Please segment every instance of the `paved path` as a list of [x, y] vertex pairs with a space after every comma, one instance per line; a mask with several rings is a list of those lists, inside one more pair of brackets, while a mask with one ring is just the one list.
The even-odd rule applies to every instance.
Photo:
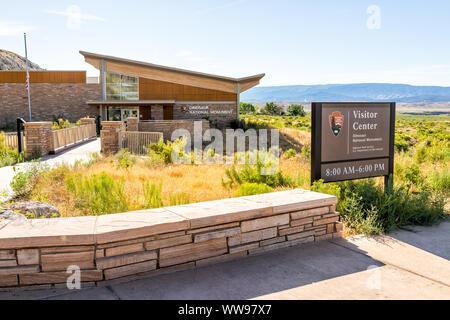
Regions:
[[174, 273], [144, 277], [136, 280], [111, 282], [100, 286], [73, 291], [62, 289], [29, 290], [19, 289], [0, 293], [0, 299], [450, 299], [450, 221], [431, 227], [414, 227], [414, 232], [402, 231], [396, 232], [388, 236], [366, 237], [359, 236], [346, 239], [332, 240], [284, 249], [237, 260]]
[[[58, 164], [65, 163], [71, 165], [75, 163], [76, 161], [89, 159], [90, 155], [93, 153], [100, 153], [100, 139], [97, 139], [66, 150], [55, 155], [49, 155], [42, 158], [42, 162], [49, 164], [50, 166], [54, 166]], [[29, 163], [22, 163], [12, 166], [4, 167], [0, 168], [0, 193], [6, 193], [2, 191], [10, 192], [10, 183], [16, 172], [12, 169], [15, 167], [17, 171], [21, 171], [25, 170]]]

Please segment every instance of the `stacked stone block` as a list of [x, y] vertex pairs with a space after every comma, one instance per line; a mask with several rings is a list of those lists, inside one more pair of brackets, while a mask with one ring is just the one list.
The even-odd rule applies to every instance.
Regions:
[[29, 122], [24, 124], [24, 127], [26, 139], [26, 144], [25, 148], [26, 152], [26, 157], [35, 156], [41, 156], [49, 154], [52, 149], [52, 122]]
[[126, 126], [126, 130], [131, 132], [135, 132], [139, 131], [139, 121], [137, 117], [130, 117], [126, 119], [127, 121]]
[[125, 130], [124, 122], [119, 121], [102, 121], [102, 129], [100, 133], [101, 141], [101, 152], [109, 154], [117, 153], [120, 149], [119, 140], [119, 133]]
[[[342, 233], [342, 224], [335, 209], [336, 197], [297, 189], [265, 195], [228, 199], [195, 204], [96, 217], [75, 218], [32, 222], [31, 226], [7, 226], [0, 230], [0, 287], [28, 286], [33, 285], [64, 286], [70, 274], [66, 273], [68, 266], [75, 265], [80, 268], [83, 285], [94, 285], [113, 279], [185, 269], [303, 244], [341, 237]], [[48, 226], [53, 223], [57, 230]]]

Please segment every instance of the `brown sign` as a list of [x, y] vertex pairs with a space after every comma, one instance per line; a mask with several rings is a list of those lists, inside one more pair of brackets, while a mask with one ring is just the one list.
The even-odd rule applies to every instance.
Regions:
[[312, 181], [322, 179], [327, 182], [364, 178], [376, 176], [389, 175], [393, 170], [393, 143], [394, 137], [395, 103], [361, 103], [351, 102], [349, 103], [312, 103]]

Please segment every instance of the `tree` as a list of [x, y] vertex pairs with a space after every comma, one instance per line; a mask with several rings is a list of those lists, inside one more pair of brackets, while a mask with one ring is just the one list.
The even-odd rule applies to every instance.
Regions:
[[293, 116], [298, 116], [303, 117], [307, 114], [306, 113], [304, 110], [304, 109], [303, 105], [293, 104], [288, 107], [288, 115]]
[[256, 108], [253, 104], [249, 103], [241, 102], [240, 105], [240, 114], [244, 114], [255, 113], [256, 109]]
[[267, 102], [265, 106], [261, 111], [263, 114], [274, 115], [281, 115], [282, 113], [282, 108], [274, 103], [275, 102]]

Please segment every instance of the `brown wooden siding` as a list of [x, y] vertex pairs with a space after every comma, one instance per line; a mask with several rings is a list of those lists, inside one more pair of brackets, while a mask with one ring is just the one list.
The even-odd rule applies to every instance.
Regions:
[[[86, 83], [86, 71], [30, 71], [30, 83]], [[0, 71], [0, 83], [26, 83], [26, 71]]]
[[192, 86], [183, 85], [160, 81], [143, 78], [139, 78], [139, 100], [165, 100], [188, 101], [236, 101], [237, 97], [236, 94], [215, 90], [200, 88]]

